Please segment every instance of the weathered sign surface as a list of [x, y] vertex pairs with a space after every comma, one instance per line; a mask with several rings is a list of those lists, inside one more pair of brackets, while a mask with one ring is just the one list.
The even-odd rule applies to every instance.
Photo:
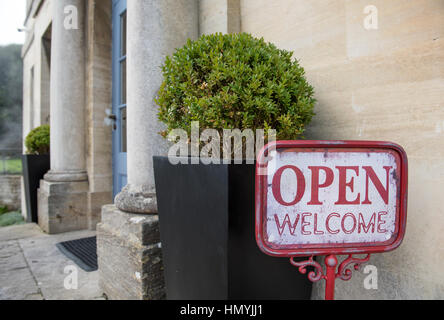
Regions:
[[[401, 242], [405, 231], [407, 176], [407, 158], [402, 148], [395, 144], [382, 142], [342, 141], [279, 141], [265, 146], [258, 158], [256, 178], [256, 239], [261, 250], [268, 254], [279, 256], [303, 256], [321, 254], [370, 253], [394, 250]], [[273, 158], [266, 162], [266, 157]]]

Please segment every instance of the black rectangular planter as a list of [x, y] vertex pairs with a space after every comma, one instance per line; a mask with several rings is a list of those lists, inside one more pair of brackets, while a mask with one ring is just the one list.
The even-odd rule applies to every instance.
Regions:
[[154, 168], [159, 217], [167, 299], [310, 299], [312, 285], [305, 275], [301, 275], [295, 267], [291, 266], [289, 259], [267, 256], [258, 249], [255, 239], [254, 207], [255, 165], [251, 164], [234, 165], [171, 164], [167, 157], [154, 157]]
[[50, 168], [50, 155], [22, 155], [22, 163], [24, 183], [25, 197], [26, 201], [27, 217], [27, 222], [38, 222], [37, 207], [37, 190], [39, 186], [40, 181]]

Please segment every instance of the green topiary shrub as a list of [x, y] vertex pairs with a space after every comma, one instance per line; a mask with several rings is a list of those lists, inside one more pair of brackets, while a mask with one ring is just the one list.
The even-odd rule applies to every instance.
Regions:
[[31, 131], [27, 136], [25, 140], [25, 145], [27, 149], [27, 154], [48, 154], [50, 150], [50, 129], [49, 125], [43, 125], [36, 128]]
[[177, 128], [184, 129], [190, 135], [192, 121], [199, 121], [200, 130], [215, 129], [222, 135], [222, 129], [276, 129], [278, 139], [295, 139], [301, 136], [314, 114], [313, 109], [315, 102], [313, 88], [307, 82], [304, 76], [304, 70], [296, 60], [292, 60], [292, 52], [281, 50], [261, 39], [257, 39], [246, 33], [239, 34], [221, 34], [205, 35], [194, 41], [189, 40], [185, 46], [177, 50], [171, 57], [167, 57], [162, 68], [164, 79], [155, 102], [160, 106], [158, 116], [159, 120], [165, 123], [168, 129], [160, 134], [165, 138], [171, 130]]

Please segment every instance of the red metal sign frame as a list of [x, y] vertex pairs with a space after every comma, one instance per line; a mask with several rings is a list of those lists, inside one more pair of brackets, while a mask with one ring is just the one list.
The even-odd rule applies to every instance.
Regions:
[[[394, 143], [389, 142], [369, 141], [276, 141], [268, 144], [262, 148], [257, 157], [256, 172], [255, 211], [256, 241], [261, 251], [271, 256], [284, 257], [312, 256], [317, 255], [341, 255], [366, 254], [386, 252], [396, 249], [401, 243], [405, 234], [407, 213], [407, 156], [402, 147]], [[284, 148], [303, 149], [309, 151], [314, 149], [317, 151], [322, 148], [326, 153], [332, 150], [350, 151], [363, 150], [374, 152], [385, 152], [389, 151], [398, 155], [398, 171], [399, 175], [397, 183], [399, 192], [397, 198], [397, 214], [394, 237], [388, 241], [383, 243], [358, 243], [336, 244], [296, 245], [290, 247], [274, 248], [268, 245], [264, 235], [266, 218], [266, 207], [267, 175], [258, 174], [260, 169], [265, 170], [268, 164], [265, 160], [271, 147], [275, 150]]]

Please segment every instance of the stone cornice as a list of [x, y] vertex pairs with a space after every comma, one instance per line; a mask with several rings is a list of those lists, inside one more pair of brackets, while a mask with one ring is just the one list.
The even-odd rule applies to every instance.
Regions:
[[29, 19], [29, 18], [34, 17], [37, 15], [42, 5], [45, 0], [32, 0], [31, 3], [27, 9], [26, 16], [24, 23], [25, 27], [26, 26]]

